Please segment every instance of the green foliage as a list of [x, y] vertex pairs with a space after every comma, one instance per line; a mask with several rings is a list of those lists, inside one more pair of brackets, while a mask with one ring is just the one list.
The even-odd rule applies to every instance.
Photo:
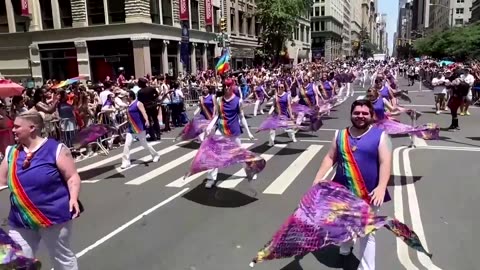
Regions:
[[426, 55], [438, 58], [450, 57], [459, 60], [475, 59], [480, 57], [480, 24], [463, 27], [456, 27], [450, 30], [439, 32], [418, 40], [414, 43], [414, 47], [417, 52], [422, 55]]
[[285, 49], [287, 41], [292, 41], [292, 33], [294, 33], [297, 23], [297, 19], [309, 13], [312, 5], [312, 0], [256, 0], [257, 10], [256, 17], [263, 29], [259, 37], [259, 43], [261, 46], [256, 55], [268, 59], [277, 59]]

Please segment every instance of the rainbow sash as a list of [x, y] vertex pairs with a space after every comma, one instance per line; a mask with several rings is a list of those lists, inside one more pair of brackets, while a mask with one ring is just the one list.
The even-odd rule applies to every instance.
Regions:
[[348, 187], [355, 195], [364, 200], [368, 203], [370, 203], [370, 197], [360, 170], [358, 165], [354, 157], [353, 151], [350, 144], [349, 139], [349, 134], [348, 129], [343, 129], [339, 134], [339, 138], [338, 145], [340, 154], [340, 158], [344, 169]]
[[28, 228], [36, 230], [40, 228], [44, 228], [53, 225], [53, 224], [32, 202], [28, 196], [23, 188], [21, 183], [17, 175], [17, 160], [20, 152], [17, 145], [9, 151], [8, 158], [8, 186], [11, 191], [11, 201], [12, 205], [16, 207], [20, 213], [20, 217], [25, 226]]
[[130, 113], [127, 108], [127, 119], [130, 126], [130, 130], [131, 130], [133, 134], [138, 134], [142, 132], [142, 130], [139, 125], [135, 122], [133, 117], [131, 113]]
[[218, 128], [222, 133], [223, 135], [228, 136], [232, 136], [232, 132], [229, 127], [225, 112], [225, 100], [221, 97], [219, 102], [219, 106], [220, 116], [218, 120]]

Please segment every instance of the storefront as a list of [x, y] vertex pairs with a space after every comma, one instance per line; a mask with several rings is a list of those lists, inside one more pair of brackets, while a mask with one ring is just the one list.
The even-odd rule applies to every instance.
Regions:
[[125, 73], [125, 77], [128, 78], [136, 73], [135, 72], [133, 54], [132, 43], [130, 39], [117, 39], [113, 40], [107, 40], [87, 41], [90, 62], [91, 78], [94, 82], [103, 81], [108, 75], [113, 79], [119, 75], [119, 68], [123, 66]]
[[78, 69], [76, 48], [74, 42], [67, 42], [63, 43], [39, 44], [38, 49], [40, 56], [40, 60], [42, 72], [42, 76], [44, 80], [53, 79], [59, 80], [59, 81], [75, 77], [79, 75]]

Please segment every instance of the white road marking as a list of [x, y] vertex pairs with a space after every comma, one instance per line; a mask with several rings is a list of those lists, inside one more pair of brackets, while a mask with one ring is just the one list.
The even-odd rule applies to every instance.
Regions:
[[124, 224], [105, 236], [98, 240], [94, 243], [76, 254], [76, 257], [79, 258], [86, 254], [88, 252], [99, 246], [115, 236], [127, 228], [140, 220], [144, 217], [152, 213], [156, 210], [165, 205], [184, 194], [190, 188], [184, 188], [184, 189], [156, 205], [149, 209], [145, 211], [131, 220]]
[[361, 95], [359, 96], [358, 96], [356, 100], [361, 100], [365, 99], [366, 96], [365, 95]]
[[[403, 201], [401, 179], [402, 175], [400, 169], [400, 151], [407, 147], [399, 147], [393, 150], [393, 165], [392, 167], [394, 179], [394, 217], [403, 222], [404, 222], [404, 214]], [[400, 262], [406, 269], [410, 270], [419, 270], [413, 263], [409, 255], [408, 247], [401, 239], [397, 237], [396, 240], [396, 245], [397, 255]]]
[[[116, 167], [112, 170], [110, 170], [97, 176], [95, 176], [95, 179], [90, 180], [92, 182], [86, 182], [89, 183], [95, 183], [104, 179], [106, 179], [118, 173], [121, 173], [128, 170], [136, 167], [140, 165], [145, 162], [151, 161], [152, 159], [151, 155], [147, 155], [139, 159], [133, 164], [129, 167], [125, 169], [121, 169], [120, 166]], [[177, 145], [172, 145], [168, 147], [156, 152], [160, 155], [160, 159], [159, 163], [162, 160], [162, 156], [167, 154], [181, 147], [180, 145], [176, 144]], [[85, 181], [89, 181], [89, 180], [82, 181], [83, 184]]]
[[0, 186], [0, 191], [2, 191], [8, 189], [8, 186], [6, 185], [2, 186]]
[[[77, 169], [78, 173], [80, 173], [96, 168], [109, 163], [118, 159], [122, 157], [123, 153], [122, 153], [115, 155], [91, 164], [82, 167]], [[142, 150], [143, 150], [143, 146], [139, 146], [130, 150], [130, 154], [133, 154]], [[152, 147], [158, 144], [160, 144], [160, 141], [158, 141], [150, 144]]]
[[412, 139], [412, 143], [417, 147], [423, 147], [428, 146], [428, 145], [425, 139], [415, 136], [412, 136], [411, 139]]
[[283, 193], [288, 187], [300, 174], [303, 170], [308, 164], [323, 147], [323, 145], [310, 145], [289, 167], [285, 169], [283, 173], [278, 177], [267, 187], [263, 193], [268, 194], [275, 194], [279, 195]]
[[189, 160], [194, 158], [198, 150], [194, 150], [180, 157], [175, 159], [170, 162], [147, 173], [132, 180], [125, 183], [127, 185], [140, 185], [147, 182], [164, 173], [176, 167]]
[[[227, 188], [232, 189], [234, 188], [247, 177], [244, 169], [240, 169], [242, 170], [239, 170], [235, 173], [228, 179], [224, 181], [220, 181], [217, 185], [218, 187], [223, 188]], [[288, 145], [285, 144], [275, 144], [275, 147], [274, 147], [268, 150], [275, 149], [274, 154], [266, 153], [262, 154], [261, 157], [267, 162]], [[269, 152], [274, 152], [272, 151], [266, 151]]]
[[[407, 180], [406, 186], [408, 194], [409, 207], [413, 230], [416, 232], [420, 240], [427, 251], [429, 250], [425, 236], [420, 210], [415, 187], [413, 180], [413, 175], [411, 166], [410, 162], [409, 153], [413, 148], [407, 148], [403, 153], [404, 172]], [[418, 258], [421, 264], [425, 267], [430, 270], [440, 270], [440, 268], [434, 265], [430, 258], [421, 252], [417, 252]]]
[[417, 149], [422, 149], [437, 150], [456, 151], [476, 152], [478, 152], [480, 151], [480, 147], [462, 147], [444, 146], [439, 146], [427, 145], [429, 146], [421, 147], [417, 147]]
[[[190, 176], [185, 179], [184, 178], [183, 176], [165, 186], [170, 187], [175, 187], [179, 188], [183, 187], [188, 184], [192, 182], [205, 175], [208, 172], [201, 172]], [[250, 148], [250, 147], [255, 144], [252, 143], [246, 143], [241, 145], [245, 148]]]
[[297, 141], [304, 142], [309, 142], [324, 143], [330, 143], [332, 142], [327, 140], [323, 140], [307, 139], [301, 139]]

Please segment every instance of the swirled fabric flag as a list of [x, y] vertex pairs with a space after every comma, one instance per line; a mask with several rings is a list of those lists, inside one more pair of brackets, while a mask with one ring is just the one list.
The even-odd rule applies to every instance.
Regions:
[[288, 218], [263, 249], [259, 251], [249, 266], [253, 267], [255, 263], [263, 261], [304, 255], [330, 245], [338, 245], [357, 238], [365, 236], [383, 227], [387, 228], [396, 236], [400, 238], [410, 247], [431, 257], [432, 255], [425, 250], [416, 234], [408, 226], [393, 218], [385, 216], [377, 216], [370, 205], [339, 184], [332, 182], [325, 182], [314, 186], [304, 195], [297, 209]]
[[176, 141], [180, 138], [185, 141], [194, 139], [198, 137], [202, 132], [204, 132], [210, 122], [211, 121], [203, 118], [197, 117], [192, 119], [192, 120], [188, 122], [180, 134], [175, 138], [175, 142]]
[[404, 135], [402, 134], [414, 135], [420, 138], [427, 140], [434, 140], [439, 138], [440, 127], [436, 124], [432, 123], [425, 124], [418, 126], [414, 127], [410, 125], [405, 124], [389, 119], [383, 119], [375, 123], [375, 126], [383, 130], [390, 135]]
[[267, 117], [260, 125], [257, 131], [257, 132], [274, 129], [281, 129], [279, 128], [288, 129], [297, 129], [302, 128], [295, 123], [296, 122], [283, 115], [273, 115], [268, 117]]
[[12, 269], [39, 270], [41, 267], [41, 263], [37, 260], [25, 257], [23, 253], [20, 245], [13, 241], [3, 229], [0, 229], [0, 269]]
[[252, 176], [262, 171], [266, 165], [266, 160], [254, 153], [238, 145], [232, 138], [214, 135], [204, 140], [191, 164], [189, 172], [185, 177], [204, 171], [216, 168], [225, 168], [235, 164], [246, 163], [246, 170], [248, 179], [252, 181]]

